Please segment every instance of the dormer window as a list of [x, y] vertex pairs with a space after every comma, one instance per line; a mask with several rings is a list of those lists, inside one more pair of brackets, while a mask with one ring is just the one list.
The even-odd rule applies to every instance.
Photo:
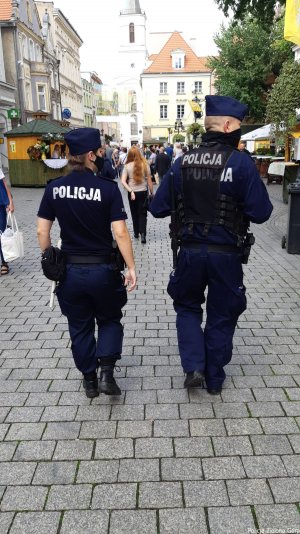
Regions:
[[172, 60], [172, 67], [179, 70], [184, 68], [185, 64], [185, 53], [183, 50], [177, 49], [178, 50], [174, 50], [171, 52]]
[[134, 43], [135, 41], [135, 30], [134, 25], [135, 24], [131, 23], [129, 25], [129, 41], [130, 43]]

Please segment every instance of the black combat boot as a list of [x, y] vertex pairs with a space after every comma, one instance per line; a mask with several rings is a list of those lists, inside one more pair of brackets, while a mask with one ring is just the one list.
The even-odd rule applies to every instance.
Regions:
[[203, 373], [200, 371], [194, 370], [196, 371], [186, 373], [186, 378], [184, 382], [184, 387], [186, 388], [203, 387], [204, 377]]
[[96, 371], [88, 374], [84, 374], [83, 382], [83, 386], [85, 390], [86, 396], [89, 398], [93, 398], [99, 396], [98, 383], [98, 379]]
[[100, 393], [103, 393], [107, 395], [121, 395], [121, 391], [115, 380], [113, 375], [115, 366], [116, 360], [115, 358], [100, 358], [100, 367], [101, 369], [100, 374], [99, 389]]
[[146, 243], [146, 236], [143, 232], [141, 235], [141, 243], [144, 244]]

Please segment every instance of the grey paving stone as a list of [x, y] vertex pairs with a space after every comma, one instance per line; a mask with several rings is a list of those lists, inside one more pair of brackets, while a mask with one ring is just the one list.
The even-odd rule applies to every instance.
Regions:
[[292, 417], [274, 417], [272, 418], [261, 418], [260, 421], [265, 434], [299, 434], [299, 428], [295, 421]]
[[261, 377], [253, 376], [246, 376], [238, 377], [240, 376], [236, 377], [233, 377], [233, 381], [236, 388], [255, 388], [264, 387], [264, 383]]
[[261, 401], [265, 402], [270, 401], [284, 401], [286, 400], [286, 396], [284, 390], [281, 388], [273, 388], [269, 387], [267, 388], [253, 388], [253, 393], [257, 401]]
[[116, 422], [106, 421], [100, 421], [102, 422], [94, 421], [89, 421], [87, 422], [83, 422], [81, 426], [80, 439], [86, 439], [109, 438], [114, 438], [116, 433]]
[[10, 411], [6, 419], [6, 422], [14, 422], [12, 423], [21, 422], [38, 422], [40, 419], [43, 411], [43, 407], [13, 407]]
[[204, 475], [205, 480], [231, 479], [236, 479], [245, 478], [245, 473], [243, 465], [239, 457], [223, 457], [221, 458], [205, 458], [202, 460], [202, 464]]
[[42, 421], [74, 421], [77, 411], [77, 406], [51, 406], [45, 408], [43, 414], [41, 418]]
[[253, 418], [254, 417], [260, 417], [279, 416], [283, 416], [285, 415], [283, 410], [279, 402], [249, 402], [248, 405], [249, 410]]
[[7, 434], [10, 427], [10, 425], [8, 424], [0, 424], [0, 439], [1, 441], [4, 440], [4, 439]]
[[2, 512], [0, 515], [0, 533], [3, 534], [7, 534], [10, 526], [14, 517], [14, 513], [10, 512]]
[[159, 474], [159, 459], [120, 459], [120, 466], [118, 476], [118, 482], [128, 482], [151, 481], [158, 481], [160, 477]]
[[43, 435], [43, 439], [48, 440], [73, 439], [77, 439], [79, 435], [80, 427], [80, 422], [57, 422], [55, 423], [47, 423], [47, 426]]
[[10, 533], [15, 534], [56, 534], [58, 529], [60, 518], [60, 513], [56, 512], [26, 512], [21, 513], [17, 513], [14, 519], [13, 524], [10, 530]]
[[0, 423], [3, 423], [6, 417], [10, 410], [10, 408], [8, 407], [2, 407], [4, 408], [0, 408]]
[[208, 437], [193, 437], [189, 438], [174, 438], [175, 456], [178, 457], [186, 457], [188, 458], [195, 457], [199, 458], [213, 456], [214, 452], [212, 446], [211, 439]]
[[262, 530], [270, 530], [277, 531], [284, 530], [289, 533], [295, 531], [300, 530], [300, 516], [298, 511], [295, 505], [289, 504], [284, 505], [280, 504], [274, 505], [259, 505], [255, 506], [255, 512], [258, 522], [259, 528]]
[[0, 392], [3, 393], [8, 393], [15, 392], [17, 389], [20, 383], [20, 381], [18, 380], [0, 380]]
[[284, 465], [280, 457], [275, 455], [273, 456], [266, 456], [244, 457], [242, 459], [245, 470], [249, 478], [268, 478], [275, 477], [288, 476]]
[[[18, 389], [18, 392], [29, 392], [30, 394], [26, 402], [26, 405], [46, 405], [48, 404], [35, 404], [34, 400], [33, 399], [32, 404], [29, 400], [31, 397], [31, 393], [34, 397], [34, 392], [47, 392], [48, 388], [52, 381], [48, 380], [39, 380], [35, 381], [31, 380], [22, 380]], [[50, 406], [51, 402], [49, 402]]]
[[92, 458], [94, 443], [93, 441], [83, 440], [75, 440], [70, 441], [64, 440], [57, 443], [55, 451], [53, 455], [53, 460], [87, 460]]
[[159, 510], [160, 534], [166, 534], [168, 533], [173, 534], [177, 533], [184, 534], [207, 534], [207, 529], [205, 515], [203, 509], [194, 509], [190, 508], [189, 510], [180, 509], [168, 510]]
[[92, 485], [79, 484], [81, 485], [65, 485], [61, 486], [55, 485], [51, 486], [49, 494], [46, 505], [46, 510], [71, 510], [88, 509], [90, 506], [92, 491]]
[[100, 406], [88, 405], [86, 406], [79, 406], [76, 415], [75, 419], [78, 421], [86, 421], [90, 420], [95, 421], [108, 420], [110, 416], [111, 408], [110, 406]]
[[259, 504], [273, 504], [273, 498], [266, 480], [262, 479], [253, 479], [251, 480], [228, 480], [227, 485], [230, 502], [232, 506], [252, 505]]
[[0, 485], [8, 485], [6, 486], [15, 485], [25, 485], [31, 483], [36, 466], [36, 463], [32, 462], [24, 462], [20, 463], [10, 462], [1, 462], [0, 477]]
[[96, 509], [135, 509], [137, 504], [137, 484], [131, 483], [127, 484], [123, 483], [121, 484], [104, 484], [96, 486], [94, 489], [91, 508]]
[[55, 446], [55, 441], [23, 441], [25, 442], [20, 442], [14, 456], [14, 461], [21, 461], [28, 460], [26, 461], [35, 460], [51, 460]]
[[286, 436], [280, 435], [257, 435], [251, 437], [252, 444], [256, 455], [289, 454], [293, 452], [288, 440]]
[[41, 485], [44, 484], [48, 485], [57, 484], [72, 484], [75, 479], [76, 470], [77, 466], [76, 462], [53, 462], [40, 462], [37, 467], [33, 480], [33, 484]]
[[158, 419], [162, 420], [165, 419], [178, 419], [179, 415], [178, 404], [147, 404], [145, 408], [146, 410], [145, 419], [155, 420]]
[[300, 455], [295, 455], [291, 456], [289, 455], [285, 455], [281, 457], [283, 458], [282, 459], [286, 469], [289, 476], [300, 476]]
[[165, 376], [156, 376], [154, 377], [149, 377], [143, 378], [142, 383], [142, 389], [145, 390], [164, 390], [168, 388], [171, 389], [171, 377]]
[[214, 404], [215, 417], [220, 418], [238, 418], [243, 417], [248, 418], [249, 414], [245, 403], [234, 402], [232, 403], [226, 402], [228, 403], [220, 403]]
[[251, 455], [253, 454], [253, 450], [248, 436], [235, 436], [233, 437], [213, 437], [213, 446], [216, 456], [230, 456]]
[[282, 478], [270, 479], [270, 486], [275, 499], [275, 503], [296, 503], [300, 501], [300, 477], [290, 477], [288, 478]]
[[180, 416], [181, 419], [213, 418], [214, 414], [212, 403], [190, 404], [179, 404]]
[[109, 459], [130, 458], [134, 456], [133, 447], [133, 440], [129, 438], [122, 438], [118, 439], [104, 439], [96, 441], [95, 459]]
[[244, 419], [225, 419], [225, 425], [229, 436], [236, 435], [261, 434], [263, 433], [259, 420], [254, 418], [247, 418], [249, 419], [244, 418]]
[[174, 508], [183, 506], [182, 493], [182, 488], [180, 482], [142, 482], [139, 487], [139, 499], [138, 504], [139, 508]]
[[105, 534], [108, 532], [109, 516], [108, 512], [101, 511], [82, 510], [78, 511], [67, 511], [64, 513], [62, 525], [60, 531], [61, 534], [82, 534], [83, 532], [86, 534]]
[[161, 460], [161, 472], [162, 480], [196, 480], [203, 479], [203, 475], [202, 471], [201, 460], [196, 458], [165, 458]]
[[288, 436], [290, 442], [295, 453], [300, 453], [300, 434], [298, 435], [292, 435]]
[[242, 506], [241, 507], [231, 508], [230, 507], [224, 508], [208, 508], [208, 515], [210, 530], [210, 534], [237, 534], [256, 533], [257, 531], [253, 519], [250, 507]]
[[129, 437], [133, 438], [146, 437], [151, 437], [152, 433], [152, 421], [132, 421], [129, 423], [126, 421], [119, 421], [117, 427], [117, 431], [116, 438]]
[[144, 439], [142, 438], [136, 440], [135, 445], [135, 458], [150, 458], [169, 457], [173, 457], [173, 446], [171, 438], [148, 438]]
[[9, 441], [18, 440], [37, 440], [41, 439], [43, 433], [45, 428], [45, 423], [12, 423], [6, 436], [5, 440]]
[[17, 444], [16, 442], [7, 443], [3, 442], [5, 443], [0, 443], [0, 457], [1, 461], [7, 461], [11, 460], [14, 454]]
[[116, 405], [111, 407], [111, 420], [142, 420], [145, 418], [144, 415], [145, 410], [143, 405], [136, 406], [132, 405]]
[[300, 401], [294, 401], [296, 402], [289, 401], [291, 402], [283, 402], [281, 403], [283, 408], [285, 412], [288, 416], [299, 416], [300, 414]]
[[[286, 388], [286, 392], [288, 397], [291, 401], [296, 400], [300, 400], [300, 389], [299, 387], [297, 388]], [[297, 358], [299, 358], [298, 355]]]
[[110, 534], [157, 534], [156, 516], [156, 512], [153, 510], [134, 510], [128, 511], [123, 510], [121, 511], [113, 511], [111, 515], [110, 526]]
[[285, 387], [295, 387], [296, 383], [292, 376], [287, 376], [282, 375], [278, 376], [268, 376], [264, 377], [265, 384], [269, 387], [280, 387], [278, 388]]
[[[185, 503], [187, 507], [197, 507], [220, 506], [225, 506], [229, 505], [229, 502], [225, 484], [225, 482], [220, 480], [214, 481], [184, 481], [183, 485], [184, 491], [184, 495]], [[234, 481], [235, 484], [239, 481]]]
[[112, 483], [117, 481], [117, 478], [119, 466], [119, 461], [115, 460], [107, 461], [96, 461], [83, 461], [80, 463], [76, 481], [78, 483], [90, 483], [94, 484], [101, 483]]
[[157, 394], [155, 390], [145, 390], [141, 391], [127, 391], [126, 394], [125, 400], [125, 404], [132, 404], [136, 405], [147, 404], [156, 403], [157, 401]]
[[190, 426], [191, 436], [222, 436], [226, 435], [226, 432], [223, 420], [210, 419], [205, 420], [190, 420]]
[[166, 404], [174, 403], [179, 404], [177, 403], [182, 403], [189, 402], [188, 390], [184, 389], [176, 389], [172, 390], [168, 389], [169, 390], [162, 390], [157, 392], [158, 398], [158, 402], [161, 403], [168, 403]]
[[189, 436], [189, 432], [188, 421], [178, 420], [154, 420], [154, 437], [180, 437]]
[[48, 488], [44, 487], [20, 486], [15, 486], [11, 487], [8, 487], [2, 500], [1, 505], [1, 511], [26, 511], [24, 510], [33, 511], [42, 511], [46, 498], [48, 492]]

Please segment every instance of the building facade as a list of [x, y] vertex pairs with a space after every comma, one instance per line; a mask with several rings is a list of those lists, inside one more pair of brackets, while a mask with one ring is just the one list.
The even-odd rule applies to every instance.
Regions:
[[87, 72], [82, 74], [81, 82], [82, 84], [83, 97], [84, 115], [84, 125], [88, 127], [96, 127], [96, 121], [97, 109], [99, 98], [102, 92], [102, 82], [98, 76], [95, 72]]
[[207, 57], [198, 57], [179, 32], [173, 32], [158, 54], [154, 54], [149, 57], [149, 65], [141, 75], [143, 94], [144, 142], [155, 142], [172, 141], [175, 133], [180, 134], [187, 140], [186, 129], [195, 121], [194, 110], [200, 105], [202, 116], [197, 122], [204, 125], [204, 113], [203, 104], [205, 95], [213, 93], [213, 79], [212, 72], [206, 64]]
[[[6, 171], [8, 167], [8, 163], [7, 146], [4, 137], [4, 133], [13, 127], [17, 120], [9, 117], [14, 114], [12, 110], [16, 109], [16, 86], [8, 82], [4, 60], [2, 40], [2, 29], [0, 24], [0, 167]], [[0, 19], [1, 17], [1, 11], [0, 13]]]

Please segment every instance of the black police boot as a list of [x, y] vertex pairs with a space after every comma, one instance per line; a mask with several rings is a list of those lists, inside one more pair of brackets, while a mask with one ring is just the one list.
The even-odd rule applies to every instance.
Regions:
[[143, 232], [141, 235], [141, 243], [144, 244], [146, 243], [146, 236]]
[[139, 237], [139, 233], [135, 232], [134, 234], [134, 238], [138, 239]]
[[93, 398], [99, 396], [98, 383], [98, 379], [96, 371], [88, 374], [84, 374], [83, 382], [83, 386], [85, 390], [86, 396], [89, 398]]
[[116, 359], [114, 358], [100, 358], [100, 365], [101, 369], [100, 374], [99, 389], [100, 393], [103, 393], [107, 395], [121, 395], [121, 391], [115, 380], [113, 375]]
[[214, 388], [212, 389], [208, 388], [207, 390], [210, 395], [217, 395], [221, 393], [222, 391], [222, 387], [217, 387], [219, 388]]
[[186, 378], [184, 382], [184, 387], [187, 388], [203, 387], [204, 378], [204, 374], [200, 371], [194, 370], [196, 371], [186, 373]]

